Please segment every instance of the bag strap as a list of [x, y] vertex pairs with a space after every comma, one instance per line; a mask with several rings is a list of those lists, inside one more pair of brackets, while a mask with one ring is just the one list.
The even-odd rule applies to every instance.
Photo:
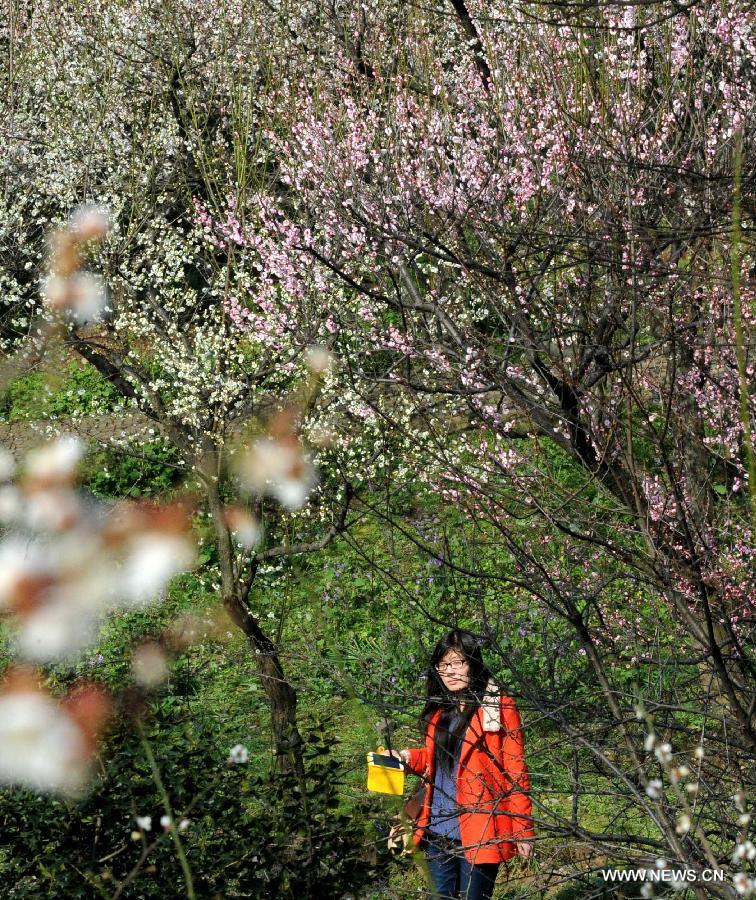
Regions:
[[413, 821], [417, 820], [424, 806], [427, 794], [428, 786], [425, 780], [421, 780], [413, 792], [403, 805], [403, 811], [408, 818]]

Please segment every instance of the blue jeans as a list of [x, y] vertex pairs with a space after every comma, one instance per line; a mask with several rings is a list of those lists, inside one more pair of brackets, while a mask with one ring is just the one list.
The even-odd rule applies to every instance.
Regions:
[[459, 898], [466, 900], [491, 900], [499, 865], [498, 863], [482, 864], [471, 864], [465, 857], [460, 847], [452, 850], [448, 846], [439, 846], [431, 839], [425, 847], [425, 856], [431, 878], [439, 900], [455, 900]]

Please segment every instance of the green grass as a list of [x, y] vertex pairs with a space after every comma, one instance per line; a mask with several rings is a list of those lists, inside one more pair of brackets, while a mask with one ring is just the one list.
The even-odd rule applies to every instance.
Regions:
[[7, 386], [0, 400], [0, 415], [7, 423], [69, 417], [76, 415], [100, 415], [111, 411], [122, 404], [120, 396], [114, 387], [90, 365], [73, 360], [63, 364], [61, 371], [53, 373], [33, 371], [13, 379]]

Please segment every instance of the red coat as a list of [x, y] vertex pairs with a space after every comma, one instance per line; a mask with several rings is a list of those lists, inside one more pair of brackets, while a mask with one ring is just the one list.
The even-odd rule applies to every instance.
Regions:
[[[460, 808], [459, 819], [460, 835], [466, 858], [472, 863], [497, 863], [511, 858], [517, 852], [513, 842], [534, 837], [529, 775], [525, 761], [521, 719], [514, 702], [510, 697], [489, 694], [474, 714], [462, 741], [458, 770], [456, 800]], [[414, 844], [419, 843], [430, 820], [434, 774], [434, 746], [436, 725], [440, 714], [440, 710], [431, 717], [427, 730], [424, 747], [409, 750], [409, 770], [426, 778], [430, 786], [414, 834]]]

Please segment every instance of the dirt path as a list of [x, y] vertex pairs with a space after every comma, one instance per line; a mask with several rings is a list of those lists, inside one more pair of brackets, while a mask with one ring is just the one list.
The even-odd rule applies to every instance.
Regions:
[[158, 432], [157, 425], [141, 413], [130, 413], [122, 416], [109, 415], [30, 421], [18, 421], [10, 423], [0, 423], [0, 444], [18, 456], [25, 454], [32, 447], [63, 433], [77, 436], [88, 443], [112, 447], [126, 444], [131, 440], [139, 436], [150, 437]]

